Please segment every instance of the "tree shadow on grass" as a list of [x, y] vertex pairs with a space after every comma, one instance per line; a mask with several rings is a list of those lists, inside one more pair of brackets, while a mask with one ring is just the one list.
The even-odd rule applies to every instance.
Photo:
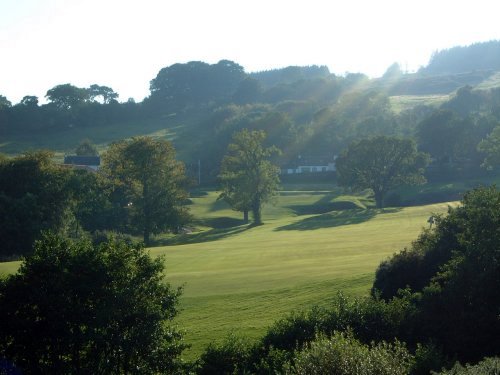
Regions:
[[326, 194], [313, 204], [297, 205], [292, 205], [287, 207], [297, 215], [313, 215], [324, 214], [331, 211], [348, 210], [355, 209], [364, 208], [352, 201], [347, 200], [331, 201], [337, 197], [339, 197], [337, 193], [331, 192], [333, 193]]
[[203, 225], [217, 229], [229, 228], [243, 225], [245, 223], [243, 219], [234, 218], [232, 217], [216, 217], [214, 218], [206, 218], [201, 221]]
[[159, 240], [155, 243], [155, 246], [180, 245], [185, 244], [191, 244], [205, 242], [215, 241], [232, 236], [236, 235], [250, 229], [250, 226], [246, 225], [241, 225], [241, 226], [225, 228], [214, 228], [210, 230], [197, 233], [186, 234], [182, 234], [171, 238]]
[[210, 206], [209, 211], [212, 212], [218, 211], [221, 210], [231, 209], [231, 207], [227, 202], [222, 199], [216, 199]]
[[276, 228], [275, 231], [292, 230], [311, 230], [335, 227], [346, 225], [357, 224], [365, 222], [380, 214], [397, 212], [399, 209], [358, 209], [351, 209], [339, 211], [333, 211], [312, 217], [307, 218], [288, 225]]
[[295, 205], [287, 206], [297, 215], [301, 215], [324, 214], [336, 210], [343, 210], [360, 209], [354, 202], [348, 201], [344, 201], [330, 202], [326, 196], [314, 204], [304, 205]]

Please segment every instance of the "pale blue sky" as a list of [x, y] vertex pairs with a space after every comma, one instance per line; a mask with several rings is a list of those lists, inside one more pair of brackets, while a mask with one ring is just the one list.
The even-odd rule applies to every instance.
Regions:
[[0, 0], [0, 93], [16, 104], [25, 95], [38, 95], [42, 100], [47, 90], [58, 84], [69, 83], [82, 87], [95, 83], [110, 86], [118, 92], [122, 102], [132, 97], [139, 101], [149, 94], [149, 82], [161, 68], [175, 63], [196, 60], [214, 63], [222, 59], [229, 59], [241, 64], [248, 72], [294, 65], [327, 65], [332, 73], [361, 72], [373, 77], [379, 76], [395, 61], [412, 71], [427, 63], [432, 52], [444, 48], [500, 38], [499, 14], [500, 4], [497, 0], [454, 1], [448, 0], [252, 0]]

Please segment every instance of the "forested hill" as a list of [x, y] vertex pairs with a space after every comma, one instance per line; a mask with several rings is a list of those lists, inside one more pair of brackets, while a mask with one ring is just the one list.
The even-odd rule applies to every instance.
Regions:
[[215, 64], [196, 61], [163, 67], [150, 82], [150, 95], [141, 102], [130, 101], [118, 102], [118, 94], [112, 88], [96, 84], [85, 88], [66, 83], [48, 89], [46, 97], [49, 103], [40, 105], [38, 97], [26, 95], [19, 103], [13, 104], [5, 97], [0, 95], [0, 153], [17, 154], [33, 149], [46, 148], [57, 151], [59, 155], [72, 153], [83, 139], [88, 138], [102, 150], [111, 142], [136, 135], [148, 135], [172, 140], [180, 158], [190, 167], [197, 168], [202, 160], [201, 176], [203, 181], [214, 182], [223, 156], [232, 134], [243, 128], [266, 131], [268, 142], [284, 151], [276, 161], [280, 166], [295, 165], [300, 157], [318, 160], [331, 160], [353, 141], [376, 135], [410, 137], [416, 140], [419, 148], [439, 161], [467, 163], [472, 170], [478, 170], [486, 155], [477, 149], [481, 141], [500, 132], [494, 130], [500, 123], [500, 41], [494, 41], [435, 52], [426, 68], [412, 74], [404, 73], [398, 64], [393, 64], [381, 78], [371, 79], [360, 73], [352, 73], [341, 76], [333, 75], [326, 66], [290, 67], [248, 74], [237, 62], [222, 60]]
[[419, 73], [428, 75], [449, 74], [453, 74], [485, 70], [500, 70], [500, 40], [478, 43], [467, 46], [458, 46], [448, 49], [437, 51], [433, 54], [428, 65], [419, 70]]

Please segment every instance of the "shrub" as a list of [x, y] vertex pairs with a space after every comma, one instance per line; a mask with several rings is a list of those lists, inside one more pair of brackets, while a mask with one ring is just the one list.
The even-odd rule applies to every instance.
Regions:
[[210, 344], [200, 358], [200, 364], [197, 373], [202, 375], [221, 374], [236, 374], [243, 373], [245, 369], [249, 367], [252, 351], [252, 345], [246, 340], [233, 334], [229, 334], [221, 344]]
[[[484, 358], [482, 361], [475, 365], [470, 365], [468, 364], [464, 367], [457, 362], [453, 368], [447, 371], [445, 370], [439, 373], [439, 375], [500, 375], [500, 357]], [[436, 375], [438, 373], [432, 372]]]
[[393, 344], [383, 342], [369, 345], [363, 344], [354, 338], [351, 333], [336, 333], [330, 338], [319, 336], [302, 350], [297, 352], [292, 361], [285, 368], [285, 374], [299, 374], [310, 375], [319, 374], [324, 375], [328, 374], [341, 375], [370, 375], [374, 374], [385, 375], [398, 375], [409, 374], [413, 362], [413, 358], [406, 348], [397, 341]]

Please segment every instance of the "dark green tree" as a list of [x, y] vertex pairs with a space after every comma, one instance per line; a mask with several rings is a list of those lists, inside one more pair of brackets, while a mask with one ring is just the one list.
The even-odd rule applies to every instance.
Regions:
[[439, 163], [447, 163], [455, 161], [461, 154], [463, 149], [469, 135], [467, 129], [472, 126], [465, 122], [454, 112], [448, 109], [441, 109], [434, 112], [419, 124], [417, 130], [419, 150], [429, 153]]
[[150, 137], [143, 136], [113, 143], [103, 156], [102, 172], [121, 194], [122, 204], [127, 204], [131, 228], [142, 233], [145, 244], [149, 246], [151, 234], [157, 234], [167, 230], [175, 230], [190, 219], [184, 204], [187, 197], [187, 193], [184, 188], [187, 182], [184, 165], [175, 159], [175, 150], [171, 143], [165, 140], [155, 140]]
[[1, 95], [0, 96], [0, 110], [5, 108], [9, 108], [13, 105], [12, 104], [5, 96]]
[[457, 358], [462, 361], [479, 361], [483, 356], [499, 355], [498, 337], [500, 337], [500, 322], [497, 315], [500, 310], [499, 292], [500, 288], [500, 191], [493, 186], [473, 190], [465, 194], [460, 206], [450, 209], [447, 216], [437, 217], [436, 224], [432, 229], [424, 231], [411, 247], [383, 262], [377, 271], [374, 286], [387, 301], [395, 298], [398, 289], [410, 287], [414, 298], [411, 339], [422, 342], [432, 340], [451, 358]]
[[237, 104], [246, 104], [258, 102], [261, 97], [263, 90], [261, 83], [256, 79], [249, 77], [240, 82], [233, 96], [233, 101]]
[[199, 61], [193, 61], [183, 64], [178, 63], [168, 67], [162, 68], [154, 79], [150, 82], [151, 97], [151, 101], [172, 110], [183, 110], [186, 106], [206, 104], [210, 102], [215, 102], [228, 101], [235, 91], [241, 81], [245, 78], [245, 74], [241, 66], [229, 60], [222, 60], [215, 64], [209, 64]]
[[99, 154], [97, 149], [95, 145], [87, 138], [87, 139], [82, 140], [75, 150], [75, 154], [79, 156], [98, 156]]
[[415, 143], [409, 139], [403, 139], [392, 137], [379, 136], [354, 142], [336, 159], [337, 176], [339, 185], [357, 189], [373, 189], [377, 207], [383, 207], [384, 198], [388, 191], [402, 185], [409, 184], [420, 184], [425, 182], [423, 172], [428, 163], [428, 156], [423, 153], [417, 152]]
[[112, 101], [116, 101], [119, 95], [111, 88], [106, 86], [102, 86], [95, 84], [93, 84], [87, 89], [90, 100], [94, 101], [97, 97], [101, 98], [103, 104], [108, 104]]
[[87, 89], [77, 87], [72, 85], [68, 83], [69, 84], [64, 84], [58, 85], [47, 91], [46, 96], [47, 99], [61, 109], [70, 109], [75, 107], [84, 102], [89, 98], [89, 94]]
[[74, 242], [52, 234], [46, 234], [35, 246], [33, 255], [24, 259], [18, 272], [0, 281], [0, 356], [12, 362], [26, 374], [132, 374], [175, 373], [179, 363], [178, 357], [184, 347], [181, 335], [172, 324], [180, 291], [171, 288], [164, 280], [164, 258], [151, 258], [141, 246], [131, 246], [121, 242], [110, 241], [94, 248], [88, 241]]
[[228, 145], [227, 155], [222, 159], [221, 172], [219, 177], [222, 187], [220, 198], [226, 200], [235, 210], [244, 212], [244, 217], [247, 221], [248, 210], [253, 213], [254, 224], [258, 225], [262, 224], [261, 210], [263, 204], [270, 201], [275, 196], [279, 186], [279, 168], [272, 164], [269, 158], [274, 154], [280, 153], [276, 147], [265, 148], [263, 145], [266, 135], [264, 131], [251, 131], [245, 129], [233, 135], [232, 143]]
[[39, 104], [38, 97], [36, 96], [24, 96], [21, 101], [20, 104], [27, 107], [38, 107], [38, 102]]
[[73, 193], [68, 186], [71, 174], [70, 170], [61, 168], [52, 161], [53, 153], [46, 151], [38, 151], [23, 154], [14, 158], [3, 158], [0, 162], [0, 243], [2, 244], [0, 253], [2, 257], [26, 254], [31, 250], [34, 240], [38, 238], [42, 230], [64, 231], [68, 223], [67, 219], [71, 216]]
[[500, 126], [497, 126], [488, 136], [488, 137], [480, 142], [478, 146], [478, 150], [482, 153], [486, 154], [486, 156], [483, 163], [483, 167], [490, 169], [500, 166]]

